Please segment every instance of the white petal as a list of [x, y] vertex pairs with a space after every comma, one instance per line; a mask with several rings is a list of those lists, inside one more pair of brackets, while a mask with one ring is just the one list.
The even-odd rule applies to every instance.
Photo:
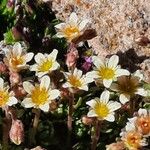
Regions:
[[52, 100], [53, 100], [59, 97], [60, 95], [60, 91], [56, 89], [52, 90], [49, 92], [49, 99]]
[[37, 53], [39, 54], [35, 55], [34, 60], [35, 58], [36, 63], [40, 64], [41, 63], [42, 63], [45, 58], [45, 56], [41, 53]]
[[59, 50], [55, 49], [48, 55], [48, 58], [52, 59], [51, 58], [54, 60], [56, 60], [57, 55], [58, 53], [58, 51]]
[[103, 83], [106, 88], [109, 88], [110, 87], [112, 83], [112, 79], [105, 79], [104, 78]]
[[1, 77], [0, 79], [0, 89], [3, 89], [4, 87], [4, 81]]
[[[94, 81], [94, 79], [95, 79], [99, 78], [98, 71], [93, 71], [86, 73], [86, 77]], [[91, 82], [92, 82], [92, 81], [91, 80]]]
[[136, 92], [134, 93], [142, 96], [147, 96], [147, 91], [146, 91], [142, 88], [138, 88]]
[[38, 65], [36, 64], [30, 66], [30, 71], [37, 71], [38, 69]]
[[89, 19], [84, 19], [79, 25], [79, 29], [80, 31], [84, 29], [89, 22]]
[[127, 125], [125, 127], [126, 131], [133, 131], [137, 128], [135, 128], [135, 124], [130, 122], [127, 122]]
[[86, 85], [84, 85], [80, 87], [77, 87], [82, 90], [88, 91], [88, 86]]
[[141, 115], [147, 116], [147, 110], [145, 109], [141, 109], [141, 107], [138, 111], [139, 116], [143, 116]]
[[50, 86], [50, 80], [49, 76], [46, 75], [41, 78], [40, 88], [46, 88], [46, 90], [48, 90]]
[[124, 94], [120, 94], [120, 95], [119, 99], [122, 104], [124, 104], [128, 102], [129, 100], [130, 102], [130, 95]]
[[129, 76], [130, 74], [130, 72], [128, 70], [124, 69], [117, 69], [115, 73], [116, 75], [116, 77], [123, 76], [124, 75]]
[[100, 97], [100, 100], [105, 103], [107, 103], [109, 101], [110, 93], [110, 92], [106, 90], [107, 91], [103, 91]]
[[18, 100], [14, 97], [10, 97], [8, 102], [7, 103], [8, 106], [13, 106], [11, 105], [17, 104]]
[[73, 75], [79, 78], [81, 78], [82, 74], [82, 71], [77, 69], [76, 67], [74, 70], [74, 71]]
[[53, 64], [51, 68], [49, 69], [53, 71], [54, 70], [58, 69], [60, 66], [58, 62], [57, 64], [56, 60], [54, 63], [53, 61]]
[[34, 87], [30, 82], [26, 81], [24, 82], [23, 83], [23, 87], [26, 92], [30, 94], [31, 94], [31, 93], [34, 88]]
[[55, 28], [60, 29], [62, 30], [65, 26], [67, 24], [63, 23], [59, 23], [61, 24], [55, 25]]
[[117, 55], [113, 55], [113, 57], [112, 55], [108, 62], [108, 67], [111, 68], [116, 68], [118, 64], [119, 60], [119, 57]]
[[78, 18], [75, 12], [72, 12], [69, 18], [69, 24], [73, 25], [77, 25], [78, 19]]
[[49, 73], [48, 72], [48, 71], [44, 72], [37, 72], [36, 75], [37, 76], [40, 78]]
[[142, 74], [140, 70], [137, 70], [134, 74], [134, 76], [138, 77], [140, 80], [140, 81], [144, 79], [144, 75]]
[[110, 89], [117, 92], [118, 90], [119, 92], [118, 85], [119, 84], [114, 83], [112, 83], [110, 87]]
[[94, 108], [97, 103], [96, 100], [93, 99], [85, 103], [88, 105], [92, 108]]
[[85, 77], [84, 79], [83, 79], [85, 84], [86, 84], [90, 83], [94, 81], [92, 78]]
[[13, 49], [13, 53], [14, 55], [19, 57], [20, 55], [21, 57], [22, 52], [22, 48], [20, 43], [18, 42], [14, 44]]
[[108, 115], [105, 119], [106, 120], [110, 122], [114, 122], [115, 120], [114, 113], [112, 113]]
[[38, 107], [45, 112], [48, 112], [49, 110], [49, 103], [47, 103]]
[[68, 82], [67, 82], [63, 84], [62, 87], [67, 88], [72, 87], [72, 85]]
[[100, 57], [94, 56], [93, 55], [92, 60], [94, 65], [98, 68], [101, 68], [99, 67], [104, 66], [104, 62], [102, 61]]
[[120, 108], [121, 108], [121, 104], [117, 102], [109, 101], [108, 106], [110, 110], [110, 112], [112, 112]]
[[27, 53], [25, 56], [25, 61], [27, 62], [31, 61], [32, 57], [33, 59], [34, 53], [30, 52], [31, 53]]
[[65, 36], [63, 32], [58, 32], [56, 35], [56, 37], [60, 38], [64, 38]]
[[30, 108], [35, 106], [35, 104], [33, 103], [31, 98], [26, 98], [22, 101], [21, 105], [26, 108]]
[[87, 115], [89, 117], [97, 117], [97, 115], [94, 110], [90, 110]]

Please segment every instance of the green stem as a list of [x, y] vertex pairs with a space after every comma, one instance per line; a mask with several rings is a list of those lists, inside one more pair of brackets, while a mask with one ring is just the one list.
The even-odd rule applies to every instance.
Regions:
[[96, 150], [98, 139], [99, 141], [100, 131], [100, 126], [101, 122], [98, 120], [96, 120], [95, 123], [94, 128], [94, 132], [91, 138], [92, 138], [91, 150]]
[[80, 107], [81, 103], [82, 105], [82, 100], [84, 100], [80, 97], [77, 102], [73, 107], [74, 109], [78, 109], [76, 108]]

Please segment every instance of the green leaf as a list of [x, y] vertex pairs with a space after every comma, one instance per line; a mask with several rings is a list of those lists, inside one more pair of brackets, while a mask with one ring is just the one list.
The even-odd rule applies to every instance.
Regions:
[[4, 40], [6, 43], [7, 44], [12, 44], [16, 41], [15, 40], [14, 38], [11, 30], [10, 30], [4, 34]]

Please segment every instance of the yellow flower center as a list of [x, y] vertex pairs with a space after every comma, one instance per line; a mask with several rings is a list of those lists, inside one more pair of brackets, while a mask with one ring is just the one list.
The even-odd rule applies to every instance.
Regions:
[[80, 32], [78, 27], [76, 26], [70, 26], [66, 27], [63, 31], [66, 36], [66, 38], [72, 38], [70, 37], [74, 36], [74, 34], [77, 34], [77, 36]]
[[98, 117], [103, 119], [104, 118], [107, 116], [108, 116], [109, 112], [109, 109], [107, 105], [101, 102], [97, 102], [97, 104], [96, 104], [94, 109], [96, 114], [98, 115]]
[[38, 106], [41, 105], [45, 104], [48, 99], [48, 95], [49, 97], [48, 92], [45, 88], [40, 88], [40, 86], [36, 86], [33, 90], [31, 96], [32, 102]]
[[6, 105], [7, 101], [8, 103], [9, 95], [7, 91], [0, 91], [0, 107], [1, 107], [5, 105]]
[[38, 70], [41, 72], [45, 72], [50, 70], [53, 64], [53, 61], [48, 59], [42, 63], [39, 67]]
[[25, 62], [24, 61], [23, 57], [21, 57], [13, 56], [10, 60], [11, 63], [14, 68], [15, 68], [19, 65], [21, 65]]
[[130, 149], [130, 147], [138, 149], [140, 147], [141, 139], [142, 138], [140, 134], [138, 132], [134, 132], [134, 130], [132, 133], [132, 131], [128, 133], [127, 132], [126, 138], [126, 142], [124, 142], [128, 145], [126, 146], [129, 147]]
[[100, 67], [99, 71], [98, 69], [98, 76], [99, 74], [100, 78], [105, 79], [113, 79], [115, 75], [115, 71], [113, 69], [106, 67]]
[[81, 80], [80, 82], [80, 78], [79, 80], [76, 76], [72, 75], [68, 77], [69, 82], [68, 80], [68, 82], [75, 88], [81, 87], [82, 85]]

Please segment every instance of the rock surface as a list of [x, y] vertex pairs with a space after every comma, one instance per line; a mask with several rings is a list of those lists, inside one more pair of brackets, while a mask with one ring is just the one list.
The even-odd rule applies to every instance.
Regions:
[[150, 60], [150, 4], [150, 0], [52, 0], [52, 7], [55, 12], [57, 17], [61, 20], [64, 21], [67, 19], [71, 12], [75, 11], [79, 17], [83, 17], [90, 18], [92, 23], [92, 28], [96, 29], [98, 36], [88, 42], [92, 48], [99, 56], [103, 58], [109, 55], [116, 53], [120, 56], [120, 63], [123, 67], [127, 68], [132, 72], [138, 69], [142, 69], [145, 76], [145, 81], [150, 82], [150, 66], [149, 68]]

